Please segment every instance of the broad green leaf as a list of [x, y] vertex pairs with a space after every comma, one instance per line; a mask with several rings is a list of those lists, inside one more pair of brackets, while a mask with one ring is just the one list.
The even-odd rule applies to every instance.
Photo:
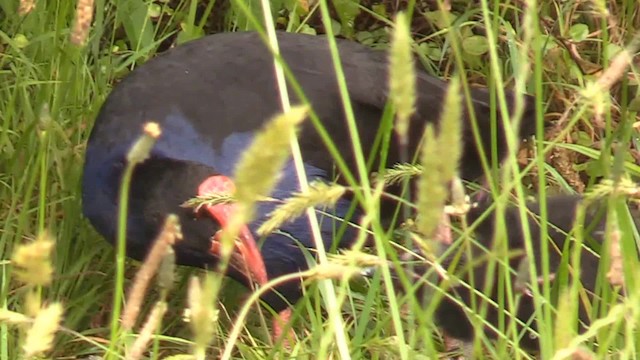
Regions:
[[462, 46], [465, 52], [471, 55], [479, 56], [484, 54], [489, 51], [489, 45], [487, 40], [484, 36], [474, 35], [464, 39], [462, 42]]
[[342, 35], [346, 37], [351, 38], [354, 32], [354, 25], [355, 19], [360, 13], [359, 1], [355, 0], [333, 0], [333, 3], [341, 23], [342, 27]]
[[146, 48], [154, 43], [154, 32], [153, 25], [149, 16], [149, 12], [148, 5], [142, 1], [120, 1], [117, 6], [117, 11], [118, 19], [122, 22], [130, 45], [133, 50]]
[[569, 31], [569, 34], [572, 40], [578, 42], [582, 41], [586, 39], [589, 33], [589, 29], [587, 25], [585, 24], [579, 23], [572, 26]]

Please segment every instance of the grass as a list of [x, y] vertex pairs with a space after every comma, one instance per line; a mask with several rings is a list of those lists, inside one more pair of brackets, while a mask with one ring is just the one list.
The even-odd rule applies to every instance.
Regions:
[[[60, 300], [64, 308], [64, 319], [53, 349], [44, 357], [67, 358], [95, 355], [122, 359], [124, 346], [131, 347], [139, 332], [122, 332], [112, 315], [113, 294], [127, 290], [139, 264], [127, 261], [123, 286], [116, 287], [115, 251], [82, 219], [79, 192], [84, 146], [95, 115], [117, 79], [174, 41], [180, 43], [214, 31], [273, 28], [269, 20], [290, 31], [325, 32], [354, 37], [373, 46], [387, 48], [390, 36], [379, 28], [393, 24], [396, 3], [369, 4], [339, 1], [333, 9], [328, 2], [219, 2], [175, 1], [146, 3], [139, 1], [95, 2], [95, 12], [86, 45], [78, 46], [70, 41], [75, 25], [76, 3], [37, 1], [32, 11], [18, 16], [16, 1], [0, 0], [0, 175], [0, 218], [4, 222], [0, 236], [0, 308], [31, 316], [31, 292], [46, 305]], [[547, 1], [526, 10], [520, 1], [452, 2], [452, 8], [413, 8], [412, 37], [422, 65], [436, 75], [448, 78], [457, 70], [462, 84], [481, 83], [494, 90], [493, 103], [504, 103], [503, 83], [536, 95], [538, 141], [527, 147], [527, 167], [518, 163], [516, 138], [508, 139], [514, 151], [499, 174], [497, 165], [484, 164], [492, 172], [491, 189], [503, 195], [498, 207], [505, 206], [509, 194], [521, 204], [527, 196], [594, 188], [601, 180], [640, 176], [635, 128], [638, 75], [633, 66], [608, 93], [594, 90], [593, 85], [610, 66], [617, 52], [632, 42], [640, 24], [634, 0], [611, 2]], [[300, 337], [290, 352], [294, 358], [432, 358], [446, 355], [434, 331], [432, 306], [421, 307], [413, 297], [394, 292], [390, 271], [381, 271], [368, 280], [310, 281], [306, 296], [295, 306], [295, 329]], [[561, 331], [562, 326], [554, 326], [554, 311], [546, 300], [559, 296], [578, 296], [574, 286], [569, 295], [559, 295], [547, 285], [534, 286], [539, 321], [542, 358], [563, 358], [559, 352], [564, 346], [593, 358], [634, 358], [640, 343], [636, 324], [640, 312], [635, 275], [638, 269], [633, 225], [618, 196], [608, 201], [617, 213], [622, 240], [625, 302], [617, 306], [613, 292], [603, 291], [604, 299], [593, 311], [605, 319], [591, 326], [587, 337]], [[190, 325], [183, 321], [189, 277], [202, 271], [180, 268], [177, 284], [167, 299], [166, 313], [146, 357], [160, 359], [194, 352]], [[47, 229], [56, 241], [52, 258], [53, 276], [49, 285], [32, 287], [16, 281], [11, 260], [16, 246], [37, 239]], [[224, 351], [247, 292], [227, 280], [217, 303], [208, 355], [216, 358]], [[262, 326], [269, 317], [252, 312], [231, 357], [248, 359], [282, 358], [281, 349], [271, 347]], [[0, 322], [0, 360], [22, 358], [29, 319]], [[510, 344], [517, 335], [504, 328], [505, 337], [495, 341], [480, 337], [487, 358], [530, 357]], [[376, 219], [370, 220], [379, 245], [377, 256], [398, 258]], [[368, 213], [373, 214], [379, 190], [362, 183], [357, 194]], [[352, 181], [366, 181], [367, 165], [363, 153]], [[155, 288], [142, 309], [146, 317], [161, 293]], [[508, 307], [519, 296], [508, 287], [502, 304]], [[531, 274], [548, 276], [549, 269], [530, 268]], [[265, 18], [260, 10], [268, 4], [274, 16]], [[611, 256], [605, 254], [601, 274], [606, 273]], [[545, 130], [542, 121], [560, 123]], [[567, 300], [561, 310], [575, 310]], [[496, 264], [498, 280], [505, 268]], [[557, 323], [570, 326], [570, 318]]]

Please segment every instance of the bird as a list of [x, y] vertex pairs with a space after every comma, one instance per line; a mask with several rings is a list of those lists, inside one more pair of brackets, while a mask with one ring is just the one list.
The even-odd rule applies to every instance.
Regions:
[[[465, 242], [470, 245], [469, 256], [463, 255], [463, 261], [448, 269], [448, 274], [453, 275], [466, 285], [457, 284], [443, 288], [446, 294], [437, 298], [427, 291], [431, 286], [419, 286], [416, 294], [425, 305], [431, 301], [438, 301], [435, 307], [435, 322], [446, 336], [459, 340], [468, 345], [474, 341], [475, 334], [472, 316], [481, 316], [483, 322], [480, 327], [487, 337], [495, 339], [500, 336], [497, 329], [508, 329], [513, 321], [517, 330], [519, 347], [531, 352], [537, 352], [540, 346], [535, 317], [535, 303], [530, 287], [533, 282], [541, 283], [548, 281], [552, 289], [559, 291], [572, 281], [579, 281], [587, 297], [592, 304], [597, 295], [596, 289], [600, 265], [600, 252], [605, 240], [606, 214], [606, 200], [587, 201], [581, 195], [552, 195], [545, 199], [546, 208], [549, 272], [549, 278], [544, 280], [542, 276], [532, 280], [528, 271], [529, 262], [534, 262], [539, 275], [543, 269], [542, 250], [541, 204], [538, 200], [526, 203], [527, 223], [533, 251], [531, 259], [525, 255], [525, 228], [521, 221], [518, 206], [508, 206], [503, 215], [506, 231], [504, 235], [508, 249], [508, 259], [497, 257], [496, 219], [497, 213], [488, 199], [469, 211], [466, 218], [476, 240]], [[520, 296], [512, 314], [501, 315], [502, 310], [497, 307], [500, 297], [497, 282], [497, 267], [492, 274], [493, 284], [486, 288], [490, 280], [488, 276], [489, 259], [503, 259], [508, 262], [508, 279], [515, 294]], [[580, 251], [580, 277], [574, 277], [574, 271], [569, 270], [567, 275], [560, 274], [567, 265], [562, 263], [574, 245], [572, 231], [576, 225], [584, 225], [584, 242]], [[578, 313], [579, 325], [575, 330], [586, 329], [593, 320], [584, 302], [579, 300]], [[426, 273], [428, 266], [419, 265], [413, 269], [415, 276]], [[447, 268], [452, 264], [454, 255], [450, 253], [442, 262], [442, 267]], [[580, 207], [587, 209], [582, 223], [577, 216]], [[640, 217], [637, 212], [633, 215], [636, 226], [640, 225]], [[466, 251], [463, 246], [459, 249], [462, 254]], [[486, 312], [479, 315], [479, 311], [484, 308]], [[564, 281], [565, 275], [570, 281]]]
[[[139, 260], [144, 259], [167, 214], [176, 214], [180, 221], [184, 239], [173, 246], [177, 264], [210, 269], [215, 267], [219, 257], [213, 236], [227, 224], [231, 213], [229, 205], [221, 204], [198, 211], [180, 206], [187, 200], [215, 188], [232, 189], [234, 168], [243, 151], [249, 146], [256, 132], [274, 115], [282, 111], [274, 70], [273, 54], [257, 32], [238, 32], [209, 35], [177, 46], [137, 67], [116, 84], [100, 108], [88, 139], [83, 169], [82, 192], [83, 213], [98, 233], [113, 244], [116, 240], [118, 195], [127, 153], [147, 121], [156, 121], [163, 131], [148, 159], [136, 166], [132, 176], [127, 219], [126, 256]], [[354, 171], [356, 162], [326, 37], [278, 32], [277, 38], [281, 55], [349, 168]], [[276, 205], [268, 202], [259, 204], [255, 219], [241, 230], [240, 246], [234, 253], [226, 275], [250, 287], [257, 277], [261, 282], [308, 268], [304, 249], [315, 249], [308, 220], [301, 217], [282, 225], [278, 231], [266, 237], [258, 248], [256, 230]], [[372, 49], [353, 41], [336, 39], [357, 126], [365, 154], [370, 154], [388, 98], [388, 61], [386, 52]], [[417, 103], [410, 125], [408, 148], [410, 154], [417, 151], [426, 124], [438, 124], [447, 88], [447, 82], [430, 75], [416, 66]], [[336, 178], [342, 179], [317, 130], [310, 121], [305, 121], [300, 128], [298, 136], [306, 174], [310, 181], [330, 182]], [[469, 110], [465, 105], [463, 124], [464, 147], [460, 170], [462, 179], [475, 180], [483, 175], [479, 153], [471, 131]], [[486, 89], [471, 88], [471, 100], [478, 122], [484, 153], [491, 153], [490, 95]], [[263, 302], [277, 312], [284, 312], [302, 296], [300, 282], [288, 282], [262, 297]], [[355, 227], [348, 226], [340, 239], [334, 237], [335, 221], [320, 215], [320, 229], [326, 249], [350, 247], [357, 234]], [[281, 200], [300, 190], [293, 162], [288, 160], [270, 197]], [[524, 94], [525, 108], [519, 136], [525, 138], [535, 133], [533, 98]], [[347, 217], [354, 198], [346, 196], [335, 204], [332, 215], [346, 221], [363, 215], [358, 208], [351, 218]], [[384, 166], [389, 167], [401, 161], [399, 140], [393, 135]], [[505, 157], [507, 150], [504, 132], [497, 131], [497, 146], [499, 157]], [[303, 102], [289, 82], [289, 92], [294, 105]], [[516, 93], [507, 92], [511, 114]]]

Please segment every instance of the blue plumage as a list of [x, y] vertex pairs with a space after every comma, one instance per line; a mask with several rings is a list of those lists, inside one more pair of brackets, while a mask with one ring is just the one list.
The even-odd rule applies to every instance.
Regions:
[[[250, 131], [229, 133], [218, 144], [213, 142], [192, 126], [193, 120], [175, 108], [164, 117], [156, 120], [162, 128], [162, 135], [152, 150], [150, 157], [154, 160], [168, 159], [200, 164], [215, 170], [217, 174], [232, 177], [239, 158], [251, 143], [255, 133]], [[123, 159], [140, 133], [132, 129], [127, 136], [118, 139], [114, 146], [106, 147], [90, 143], [86, 154], [87, 160], [83, 185], [84, 212], [99, 232], [109, 239], [115, 240], [117, 227], [118, 195], [120, 176], [124, 166]], [[306, 268], [306, 260], [300, 247], [315, 248], [306, 216], [284, 223], [278, 232], [263, 239], [262, 251], [269, 276], [275, 277]], [[144, 218], [144, 208], [147, 198], [138, 196], [133, 190], [129, 207], [127, 237], [130, 244], [141, 243], [145, 248], [156, 235], [157, 228], [150, 228]], [[334, 209], [325, 210], [333, 216], [326, 217], [319, 213], [320, 228], [325, 248], [330, 249], [333, 245], [336, 231], [342, 224], [334, 219], [346, 219], [351, 203], [346, 199], [340, 199]], [[284, 167], [271, 197], [278, 200], [285, 200], [300, 190], [298, 177], [293, 161], [289, 160]], [[256, 220], [247, 225], [257, 239], [256, 231], [278, 204], [274, 202], [263, 202], [258, 205]], [[326, 171], [312, 165], [304, 164], [306, 175], [309, 181], [331, 181]], [[354, 227], [349, 225], [344, 234], [344, 245], [356, 236]], [[141, 259], [144, 251], [130, 246], [130, 255]], [[209, 254], [204, 252], [199, 262], [213, 264]], [[110, 128], [118, 123], [107, 124], [101, 131], [109, 132]], [[211, 123], [211, 131], [215, 133], [215, 123]], [[187, 258], [183, 263], [189, 265], [193, 262]]]

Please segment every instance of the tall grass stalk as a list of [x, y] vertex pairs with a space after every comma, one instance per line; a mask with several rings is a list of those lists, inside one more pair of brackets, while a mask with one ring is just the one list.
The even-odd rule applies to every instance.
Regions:
[[[336, 297], [335, 289], [330, 280], [324, 280], [319, 283], [324, 289], [324, 297], [330, 320], [333, 326], [333, 331], [340, 354], [343, 359], [350, 359], [349, 348], [344, 331], [344, 327]], [[297, 136], [293, 133], [288, 134], [290, 139], [291, 151], [296, 170], [301, 191], [308, 192], [309, 185], [305, 170], [299, 143]], [[310, 208], [306, 212], [310, 222], [312, 235], [317, 252], [319, 264], [327, 264], [326, 250], [323, 242], [318, 219], [314, 209]], [[267, 31], [269, 42], [275, 55], [279, 55], [278, 43], [272, 18], [272, 11], [268, 0], [261, 0], [265, 23]], [[281, 64], [274, 57], [274, 64], [279, 92], [284, 112], [289, 111], [291, 105], [289, 99], [286, 82]], [[322, 349], [318, 356], [323, 357]]]
[[[508, 114], [505, 93], [499, 85], [497, 93], [499, 106], [501, 110], [502, 125], [505, 130], [505, 138], [510, 155], [516, 153], [518, 146], [517, 131], [523, 111], [523, 103], [521, 97], [516, 95], [514, 113], [513, 118]], [[502, 73], [498, 62], [497, 37], [496, 30], [490, 20], [492, 18], [487, 0], [482, 0], [482, 11], [484, 16], [490, 56], [491, 75], [496, 84], [503, 84]], [[534, 281], [531, 284], [535, 307], [536, 321], [539, 325], [538, 330], [540, 338], [551, 338], [546, 329], [550, 329], [550, 314], [549, 307], [542, 304], [543, 294], [540, 290], [538, 282]], [[521, 224], [525, 237], [524, 242], [528, 258], [535, 258], [529, 226], [524, 189], [516, 185], [514, 189], [516, 194]], [[536, 1], [531, 1], [525, 9], [525, 23], [530, 25], [525, 34], [525, 41], [522, 52], [526, 54], [532, 37], [529, 32], [538, 28], [533, 24], [537, 17], [533, 13], [537, 12], [537, 7], [532, 7]], [[503, 174], [503, 182], [507, 183], [514, 178], [518, 178], [519, 168], [515, 156], [508, 156], [506, 162], [506, 169]], [[546, 238], [540, 239], [542, 261], [546, 270], [545, 279], [549, 279], [548, 266], [548, 245], [546, 235], [542, 235]], [[547, 235], [546, 224], [546, 207], [544, 201], [544, 192], [541, 198], [541, 233]], [[506, 226], [502, 217], [498, 215], [498, 231], [495, 238], [506, 239]], [[534, 279], [538, 279], [538, 271], [535, 262], [531, 261], [529, 267], [530, 276]], [[503, 282], [506, 286], [506, 299], [514, 299], [514, 293], [509, 282]], [[497, 201], [496, 212], [501, 215], [505, 210], [506, 202]], [[549, 356], [549, 348], [545, 347], [546, 342], [542, 340], [542, 357]], [[528, 68], [526, 55], [520, 59], [523, 70]], [[517, 334], [515, 323], [511, 322], [512, 326], [510, 330], [513, 334]], [[549, 282], [543, 282], [546, 284], [544, 294], [549, 295]], [[515, 310], [515, 304], [510, 302], [509, 309]], [[515, 126], [511, 123], [512, 119], [516, 119]], [[521, 84], [523, 76], [519, 76]], [[521, 85], [517, 89], [524, 89]]]
[[113, 306], [111, 318], [110, 347], [106, 358], [111, 358], [118, 352], [117, 349], [121, 341], [120, 336], [121, 332], [120, 317], [124, 295], [124, 265], [126, 257], [127, 224], [129, 193], [133, 173], [135, 166], [142, 162], [148, 157], [155, 142], [162, 132], [156, 123], [147, 123], [144, 128], [144, 132], [134, 144], [128, 154], [126, 163], [122, 178], [119, 197], [118, 214], [118, 227], [116, 244], [117, 248], [116, 263], [116, 274], [115, 289], [113, 297]]

